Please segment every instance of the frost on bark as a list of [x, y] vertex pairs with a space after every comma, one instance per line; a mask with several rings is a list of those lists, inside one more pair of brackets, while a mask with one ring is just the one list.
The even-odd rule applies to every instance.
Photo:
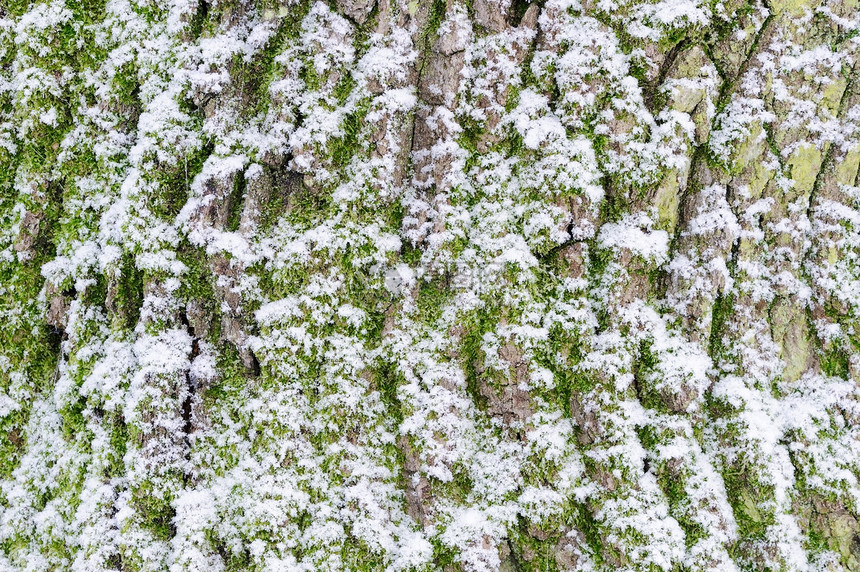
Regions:
[[3, 0], [0, 14], [0, 571], [277, 571], [281, 570], [602, 571], [860, 570], [860, 11], [857, 0], [524, 0]]

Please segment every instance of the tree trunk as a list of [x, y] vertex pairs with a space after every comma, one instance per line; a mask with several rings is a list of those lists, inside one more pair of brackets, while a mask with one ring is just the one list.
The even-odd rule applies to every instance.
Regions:
[[335, 0], [2, 0], [0, 18], [0, 570], [224, 571], [341, 570], [541, 571], [860, 570], [860, 11], [857, 0]]

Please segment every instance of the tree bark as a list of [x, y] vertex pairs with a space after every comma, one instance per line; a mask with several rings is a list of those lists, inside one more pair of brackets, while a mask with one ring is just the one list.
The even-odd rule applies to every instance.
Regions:
[[175, 0], [5, 0], [0, 7], [0, 561], [0, 570], [148, 571], [343, 570], [543, 571], [550, 570], [860, 570], [860, 9], [856, 0], [395, 0]]

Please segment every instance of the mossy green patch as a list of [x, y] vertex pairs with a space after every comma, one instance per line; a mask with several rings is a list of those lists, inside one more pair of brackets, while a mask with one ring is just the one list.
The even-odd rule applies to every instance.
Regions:
[[139, 516], [141, 526], [153, 533], [156, 539], [167, 541], [172, 537], [174, 529], [173, 519], [177, 515], [172, 505], [173, 493], [169, 490], [161, 490], [157, 493], [153, 488], [154, 484], [146, 480], [133, 490], [131, 503]]
[[850, 352], [841, 344], [836, 344], [821, 355], [820, 361], [822, 369], [825, 375], [841, 378], [847, 380], [849, 379], [850, 365]]
[[114, 283], [111, 287], [116, 291], [108, 305], [111, 317], [117, 330], [131, 330], [138, 322], [143, 301], [143, 272], [138, 269], [131, 254], [125, 252], [122, 256], [119, 267], [113, 279]]
[[364, 147], [364, 143], [360, 136], [365, 125], [364, 119], [369, 109], [367, 102], [354, 111], [346, 116], [342, 124], [343, 134], [341, 137], [330, 140], [329, 147], [330, 154], [333, 164], [342, 167], [347, 165], [354, 155]]
[[452, 297], [452, 292], [450, 286], [450, 276], [446, 274], [442, 274], [428, 279], [421, 280], [419, 284], [419, 293], [417, 299], [417, 304], [421, 321], [431, 324], [437, 321], [442, 315], [443, 309], [450, 301]]

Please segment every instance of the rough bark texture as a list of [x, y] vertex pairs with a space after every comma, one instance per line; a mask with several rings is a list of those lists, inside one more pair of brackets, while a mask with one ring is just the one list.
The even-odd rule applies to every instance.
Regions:
[[860, 23], [857, 0], [287, 0], [2, 0], [0, 21], [0, 571], [551, 570], [860, 570]]

